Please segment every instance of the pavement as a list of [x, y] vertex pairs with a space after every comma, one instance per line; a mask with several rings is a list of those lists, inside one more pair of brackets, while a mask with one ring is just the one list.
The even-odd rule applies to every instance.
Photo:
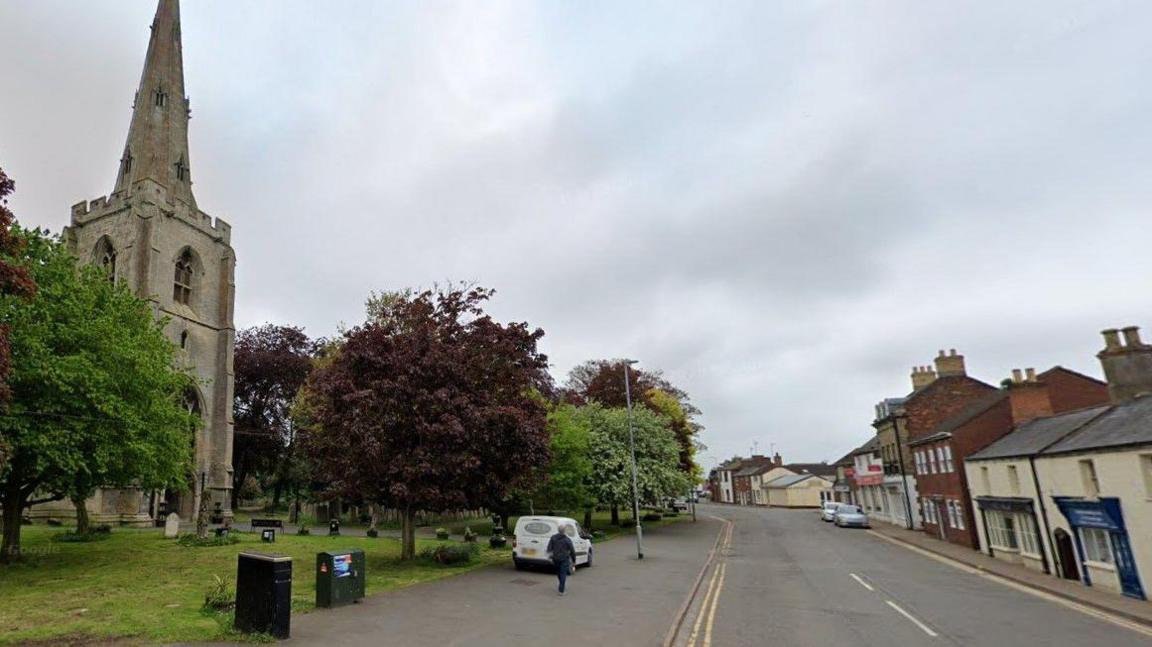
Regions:
[[873, 528], [873, 532], [908, 545], [963, 564], [973, 569], [1023, 585], [1104, 612], [1118, 615], [1134, 622], [1145, 624], [1152, 628], [1152, 603], [1122, 596], [1097, 587], [1087, 586], [1079, 582], [1061, 579], [1023, 566], [1009, 563], [959, 545], [935, 539], [923, 532], [877, 522]]
[[715, 645], [733, 647], [773, 644], [799, 647], [846, 644], [939, 645], [1006, 647], [1027, 645], [1115, 647], [1152, 644], [1152, 629], [1112, 614], [1108, 614], [983, 573], [860, 529], [841, 529], [821, 521], [816, 511], [702, 505], [699, 511], [732, 521], [731, 537], [726, 539], [683, 623], [675, 644], [683, 646]]
[[354, 605], [293, 615], [290, 643], [305, 645], [391, 645], [442, 647], [459, 645], [473, 647], [545, 644], [575, 640], [583, 644], [660, 645], [706, 561], [722, 523], [702, 516], [699, 521], [662, 525], [645, 534], [645, 559], [637, 560], [635, 539], [625, 536], [594, 545], [594, 566], [580, 569], [568, 581], [567, 596], [557, 596], [555, 574], [543, 571], [517, 571], [509, 564], [374, 595]]

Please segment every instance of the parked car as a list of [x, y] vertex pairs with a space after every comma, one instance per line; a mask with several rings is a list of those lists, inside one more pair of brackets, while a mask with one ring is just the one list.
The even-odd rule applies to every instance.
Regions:
[[674, 498], [669, 500], [668, 504], [668, 508], [674, 511], [679, 512], [687, 511], [689, 507], [688, 502], [685, 498], [681, 497], [679, 498]]
[[523, 516], [518, 519], [514, 530], [512, 542], [512, 556], [515, 569], [521, 570], [531, 565], [552, 567], [551, 556], [547, 554], [547, 547], [550, 539], [561, 525], [567, 525], [575, 548], [576, 556], [574, 566], [591, 566], [593, 557], [592, 537], [572, 518], [545, 516]]
[[833, 501], [825, 501], [822, 505], [820, 511], [821, 519], [826, 522], [830, 522], [834, 521], [834, 517], [837, 510], [841, 503]]
[[847, 504], [839, 504], [834, 516], [834, 523], [839, 527], [849, 527], [870, 528], [870, 523], [867, 514], [858, 506]]

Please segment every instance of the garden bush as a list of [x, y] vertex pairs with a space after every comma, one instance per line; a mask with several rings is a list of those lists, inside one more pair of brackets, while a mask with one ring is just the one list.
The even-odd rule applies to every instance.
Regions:
[[420, 552], [421, 558], [443, 565], [459, 565], [469, 563], [480, 551], [479, 545], [475, 543], [467, 543], [465, 544], [443, 544], [427, 547]]
[[214, 583], [206, 595], [202, 609], [206, 611], [217, 612], [226, 612], [231, 610], [235, 605], [234, 596], [229, 586], [228, 580], [217, 575], [214, 575]]
[[662, 515], [659, 513], [647, 513], [642, 516], [642, 521], [647, 522], [653, 522], [662, 520]]
[[303, 525], [298, 528], [297, 533], [298, 535], [305, 536], [310, 535], [310, 531], [308, 527]]
[[240, 537], [232, 533], [217, 536], [213, 535], [204, 538], [200, 538], [194, 533], [182, 533], [177, 539], [177, 543], [182, 546], [189, 547], [210, 547], [232, 545], [240, 542]]
[[465, 528], [463, 536], [465, 542], [473, 543], [477, 541], [478, 535], [471, 530], [470, 526]]
[[436, 529], [435, 533], [437, 538], [441, 540], [446, 540], [450, 538], [450, 534], [447, 528], [441, 527]]

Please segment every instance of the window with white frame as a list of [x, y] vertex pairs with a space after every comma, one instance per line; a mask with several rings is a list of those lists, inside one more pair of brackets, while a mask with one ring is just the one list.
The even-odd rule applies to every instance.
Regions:
[[952, 500], [948, 502], [950, 509], [954, 510], [953, 515], [954, 520], [953, 523], [953, 527], [961, 530], [965, 529], [964, 510], [959, 501], [955, 500]]
[[917, 451], [915, 454], [915, 461], [916, 471], [917, 475], [921, 475], [925, 473], [924, 468], [924, 456], [923, 451]]
[[1109, 564], [1113, 563], [1113, 558], [1109, 534], [1107, 530], [1092, 528], [1081, 528], [1080, 533], [1085, 552], [1086, 559], [1093, 562]]
[[1014, 514], [996, 511], [988, 514], [989, 527], [989, 540], [992, 545], [1002, 549], [1015, 550], [1019, 548], [1015, 525]]
[[952, 500], [948, 500], [945, 502], [948, 516], [949, 526], [953, 528], [957, 528], [957, 523], [955, 514], [955, 510], [952, 504]]
[[1139, 456], [1140, 467], [1143, 477], [1146, 497], [1152, 500], [1152, 454], [1143, 454]]
[[954, 467], [951, 448], [949, 444], [943, 447], [945, 461], [948, 472], [954, 472]]
[[1079, 460], [1082, 482], [1085, 493], [1087, 497], [1093, 498], [1098, 496], [1100, 491], [1100, 485], [1094, 463], [1091, 459]]
[[1020, 481], [1017, 467], [1014, 465], [1007, 466], [1008, 479], [1010, 492], [1014, 495], [1018, 495], [1020, 492]]
[[937, 473], [937, 465], [935, 459], [935, 454], [930, 448], [927, 452], [928, 465], [929, 469], [929, 473], [933, 474]]
[[1017, 519], [1018, 525], [1019, 544], [1022, 553], [1039, 556], [1041, 553], [1038, 534], [1034, 519], [1031, 515], [1025, 514], [1020, 514]]
[[989, 468], [983, 465], [980, 469], [981, 483], [983, 494], [991, 494], [991, 489], [989, 473]]

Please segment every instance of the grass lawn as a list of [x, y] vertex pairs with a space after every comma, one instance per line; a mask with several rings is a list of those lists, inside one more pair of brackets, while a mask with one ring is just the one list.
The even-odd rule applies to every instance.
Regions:
[[[448, 567], [424, 562], [399, 563], [399, 540], [382, 538], [280, 535], [275, 544], [262, 544], [258, 534], [241, 534], [241, 543], [219, 547], [190, 548], [162, 538], [160, 529], [143, 531], [116, 528], [108, 540], [84, 543], [57, 543], [49, 538], [64, 529], [41, 526], [26, 526], [23, 531], [24, 548], [29, 553], [24, 562], [0, 569], [0, 644], [71, 638], [131, 638], [147, 643], [240, 638], [231, 634], [231, 615], [201, 612], [203, 601], [217, 574], [234, 584], [238, 553], [245, 550], [283, 553], [294, 557], [293, 610], [298, 613], [314, 610], [315, 554], [320, 551], [360, 548], [367, 554], [367, 595], [450, 576], [508, 560], [509, 549], [491, 550], [485, 542], [480, 556], [467, 566]], [[419, 540], [418, 549], [438, 542]]]

